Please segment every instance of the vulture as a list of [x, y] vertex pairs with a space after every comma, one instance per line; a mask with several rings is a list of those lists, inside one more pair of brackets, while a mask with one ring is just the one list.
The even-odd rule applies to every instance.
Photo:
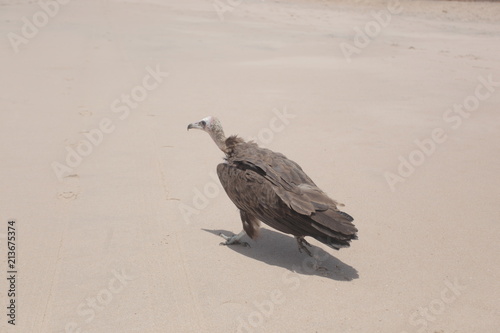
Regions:
[[339, 203], [327, 196], [311, 179], [296, 162], [292, 161], [282, 154], [260, 147], [252, 141], [248, 142], [237, 136], [230, 136], [226, 138], [220, 122], [216, 117], [210, 116], [199, 121], [189, 124], [187, 129], [198, 129], [207, 132], [219, 148], [225, 155], [224, 162], [217, 165], [217, 174], [226, 193], [239, 210], [243, 227], [243, 231], [236, 235], [230, 236], [220, 234], [226, 241], [222, 245], [243, 244], [240, 240], [246, 233], [252, 240], [257, 237], [261, 221], [271, 227], [281, 232], [293, 235], [297, 240], [299, 252], [304, 251], [312, 257], [310, 250], [304, 245], [311, 246], [303, 237], [308, 236], [337, 250], [350, 245], [351, 240], [357, 239], [357, 230], [353, 223], [353, 217], [338, 209]]

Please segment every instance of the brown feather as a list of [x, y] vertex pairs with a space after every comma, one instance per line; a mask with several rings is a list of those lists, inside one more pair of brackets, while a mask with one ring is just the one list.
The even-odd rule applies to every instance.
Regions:
[[352, 223], [353, 217], [337, 209], [338, 203], [326, 195], [304, 172], [298, 164], [288, 159], [282, 154], [258, 146], [252, 142], [247, 142], [236, 136], [231, 136], [225, 140], [226, 152], [226, 162], [218, 165], [217, 172], [224, 189], [231, 200], [239, 208], [244, 229], [252, 239], [256, 236], [259, 228], [258, 219], [279, 231], [298, 236], [311, 236], [336, 249], [348, 246], [350, 241], [357, 238], [356, 234], [357, 230]]

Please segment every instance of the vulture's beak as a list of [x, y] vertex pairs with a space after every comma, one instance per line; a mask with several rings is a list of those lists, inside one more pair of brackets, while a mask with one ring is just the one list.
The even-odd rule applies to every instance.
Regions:
[[202, 124], [201, 125], [201, 121], [199, 122], [195, 122], [188, 125], [187, 130], [194, 129], [199, 129], [203, 130], [204, 128]]

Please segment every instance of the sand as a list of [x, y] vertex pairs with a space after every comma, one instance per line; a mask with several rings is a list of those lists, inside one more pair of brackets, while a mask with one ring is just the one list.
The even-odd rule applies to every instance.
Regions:
[[[1, 145], [0, 294], [1, 332], [496, 332], [500, 326], [500, 210], [498, 205], [500, 182], [500, 4], [495, 2], [375, 1], [223, 1], [70, 1], [42, 6], [38, 2], [6, 0], [0, 2], [1, 59], [0, 139]], [[338, 252], [310, 239], [318, 263], [328, 270], [315, 270], [311, 259], [298, 252], [294, 239], [264, 226], [258, 241], [247, 240], [251, 248], [219, 246], [219, 232], [234, 233], [242, 230], [238, 212], [220, 187], [214, 170], [224, 157], [205, 133], [186, 130], [187, 124], [211, 114], [220, 118], [228, 134], [236, 134], [283, 153], [300, 164], [316, 183], [355, 217], [360, 239]], [[8, 296], [8, 223], [15, 220], [15, 297]], [[15, 301], [15, 326], [8, 323], [11, 299]]]

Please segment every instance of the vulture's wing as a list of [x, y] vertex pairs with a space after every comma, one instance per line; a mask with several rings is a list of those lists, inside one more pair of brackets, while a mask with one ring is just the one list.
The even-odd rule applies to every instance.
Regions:
[[309, 215], [317, 211], [324, 211], [330, 209], [336, 210], [338, 203], [331, 199], [320, 189], [316, 185], [297, 163], [285, 157], [283, 154], [274, 152], [268, 149], [260, 148], [255, 144], [251, 143], [242, 143], [234, 153], [230, 160], [244, 169], [252, 169], [258, 173], [273, 185], [274, 190], [287, 205], [298, 213], [305, 215]]
[[222, 163], [217, 166], [217, 172], [222, 185], [231, 201], [235, 204], [237, 208], [256, 217], [272, 227], [283, 232], [288, 233], [295, 234], [293, 226], [289, 228], [286, 224], [277, 222], [286, 215], [285, 209], [289, 210], [281, 201], [279, 197], [275, 192], [271, 184], [255, 171], [251, 170], [245, 170], [226, 163]]

